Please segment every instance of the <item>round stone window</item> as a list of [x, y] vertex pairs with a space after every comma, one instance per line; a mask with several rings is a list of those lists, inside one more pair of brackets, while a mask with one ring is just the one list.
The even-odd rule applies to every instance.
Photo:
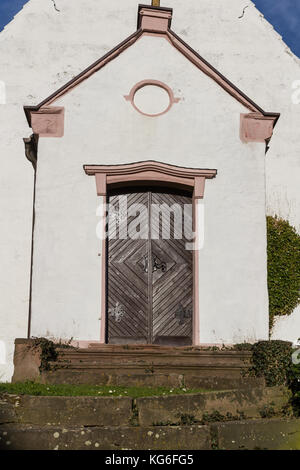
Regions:
[[146, 85], [141, 88], [137, 90], [134, 96], [134, 103], [136, 107], [141, 113], [146, 114], [152, 116], [156, 116], [162, 114], [167, 111], [170, 105], [170, 97], [168, 93], [164, 88], [154, 85]]
[[145, 80], [135, 85], [128, 96], [124, 97], [131, 102], [134, 108], [139, 112], [144, 115], [152, 117], [159, 116], [169, 111], [173, 104], [178, 102], [180, 100], [174, 97], [173, 91], [164, 83], [154, 80]]

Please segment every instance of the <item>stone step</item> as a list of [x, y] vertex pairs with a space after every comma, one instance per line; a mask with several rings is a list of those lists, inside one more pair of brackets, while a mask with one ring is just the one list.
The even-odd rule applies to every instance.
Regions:
[[[93, 343], [89, 343], [88, 348], [80, 348], [81, 350], [106, 351], [114, 351], [118, 352], [127, 351], [138, 351], [145, 352], [145, 351], [161, 353], [165, 352], [180, 353], [203, 353], [212, 352], [219, 353], [217, 352], [228, 353], [235, 353], [246, 352], [239, 350], [230, 348], [230, 347], [204, 346], [170, 346], [166, 345], [144, 344], [113, 344]], [[76, 350], [76, 347], [71, 347], [69, 348], [61, 348], [67, 350]]]
[[[66, 348], [57, 348], [58, 356], [55, 362], [47, 363], [48, 367], [41, 367], [41, 350], [35, 348], [32, 340], [17, 339], [15, 343], [14, 368], [13, 382], [28, 380], [40, 380], [52, 383], [87, 383], [91, 384], [120, 383], [126, 385], [123, 380], [128, 376], [129, 383], [134, 383], [133, 375], [138, 383], [141, 384], [141, 376], [145, 375], [145, 383], [154, 385], [158, 383], [162, 385], [176, 384], [188, 381], [195, 384], [205, 381], [213, 383], [216, 377], [218, 383], [222, 377], [229, 384], [229, 378], [235, 382], [241, 378], [243, 369], [249, 367], [251, 356], [250, 351], [220, 350], [204, 350], [196, 347], [184, 348], [175, 348], [148, 345], [134, 346], [101, 345], [84, 349]], [[177, 374], [176, 379], [173, 374]]]
[[185, 387], [192, 389], [223, 390], [242, 389], [252, 387], [263, 386], [265, 382], [263, 378], [249, 378], [245, 379], [241, 378], [239, 373], [235, 376], [231, 373], [227, 376], [223, 373], [219, 376], [214, 376], [211, 370], [207, 371], [206, 375], [197, 371], [187, 373], [187, 369], [181, 373], [168, 372], [166, 373], [154, 373], [142, 371], [131, 370], [126, 372], [124, 369], [120, 370], [74, 369], [67, 369], [59, 368], [51, 371], [44, 371], [39, 379], [42, 383], [55, 384], [74, 384], [72, 385], [87, 384], [117, 386], [156, 387], [172, 387], [174, 388]]
[[218, 364], [210, 365], [198, 365], [186, 363], [187, 364], [164, 364], [160, 363], [154, 364], [140, 364], [127, 362], [123, 364], [102, 364], [98, 362], [84, 362], [76, 361], [68, 363], [69, 362], [56, 361], [58, 362], [50, 362], [50, 366], [53, 368], [78, 369], [80, 370], [85, 369], [99, 370], [106, 371], [106, 370], [113, 371], [120, 370], [124, 373], [131, 372], [159, 372], [159, 371], [171, 373], [173, 372], [180, 373], [187, 371], [207, 371], [211, 373], [219, 371], [226, 376], [227, 370], [230, 374], [236, 372], [239, 376], [242, 368], [238, 365], [226, 365], [226, 366]]
[[73, 425], [96, 426], [123, 426], [130, 425], [133, 421], [142, 426], [150, 426], [171, 423], [178, 426], [182, 421], [182, 416], [189, 416], [191, 421], [201, 422], [205, 413], [219, 412], [222, 416], [229, 412], [234, 416], [238, 416], [242, 413], [248, 418], [255, 418], [260, 417], [260, 411], [266, 406], [272, 405], [275, 412], [279, 412], [287, 402], [289, 397], [284, 387], [267, 388], [261, 387], [242, 390], [211, 392], [192, 394], [157, 396], [133, 399], [129, 397], [73, 396], [18, 396], [4, 395], [0, 403], [0, 417], [2, 424], [9, 423], [40, 425]]
[[153, 427], [143, 428], [131, 426], [132, 427], [82, 427], [74, 426], [70, 427], [52, 426], [40, 426], [18, 425], [12, 424], [8, 425], [0, 426], [0, 450], [113, 450], [117, 451], [132, 450], [209, 450], [211, 446], [210, 430], [208, 426], [166, 427]]
[[[283, 449], [300, 450], [300, 419], [257, 419], [262, 410], [272, 406], [273, 411], [279, 411], [287, 402], [289, 396], [285, 387], [258, 387], [245, 390], [151, 397], [133, 399], [129, 397], [72, 397], [50, 396], [21, 396], [4, 394], [0, 395], [0, 450], [172, 450], [192, 450], [217, 448], [224, 449]], [[204, 413], [215, 416], [219, 413], [209, 424], [203, 425]], [[234, 416], [243, 412], [246, 418], [234, 422]], [[231, 413], [231, 421], [219, 422], [227, 413]]]
[[213, 364], [209, 364], [203, 361], [198, 363], [189, 361], [172, 361], [171, 358], [166, 361], [133, 361], [130, 360], [126, 361], [107, 361], [95, 360], [95, 358], [91, 358], [90, 360], [81, 360], [77, 358], [74, 360], [59, 360], [54, 364], [63, 366], [65, 365], [69, 365], [73, 367], [89, 367], [117, 368], [122, 367], [142, 369], [154, 367], [164, 369], [168, 368], [172, 369], [183, 369], [187, 368], [194, 369], [237, 369], [241, 370], [246, 366], [240, 363], [215, 361]]
[[105, 347], [92, 349], [57, 349], [61, 360], [77, 361], [81, 360], [86, 362], [91, 361], [106, 363], [123, 363], [129, 361], [139, 363], [146, 362], [144, 363], [152, 362], [169, 363], [170, 360], [176, 364], [185, 363], [199, 364], [230, 363], [242, 365], [249, 362], [252, 354], [248, 351], [231, 351], [221, 350], [217, 351], [195, 350], [189, 350], [187, 351], [182, 348], [169, 348], [157, 347], [154, 349], [145, 348], [135, 349], [127, 349], [123, 347], [111, 348], [108, 344]]
[[300, 419], [260, 419], [258, 420], [250, 420], [213, 423], [209, 425], [175, 426], [159, 426], [141, 427], [137, 426], [117, 427], [88, 427], [70, 426], [66, 427], [58, 426], [40, 426], [9, 424], [0, 426], [0, 450], [112, 450], [116, 451], [137, 450], [209, 450], [213, 449], [228, 450], [300, 450]]
[[188, 352], [186, 355], [178, 352], [174, 355], [170, 353], [164, 353], [157, 347], [154, 354], [145, 351], [140, 348], [142, 352], [124, 350], [125, 352], [120, 353], [120, 346], [116, 352], [89, 350], [59, 350], [59, 356], [56, 362], [50, 364], [51, 372], [42, 372], [42, 381], [50, 383], [70, 383], [77, 384], [84, 383], [125, 385], [150, 386], [172, 386], [177, 387], [185, 384], [189, 387], [199, 388], [206, 387], [214, 389], [234, 388], [239, 387], [239, 382], [241, 378], [241, 372], [244, 368], [249, 367], [249, 353], [245, 354], [234, 351], [201, 351], [197, 353]]
[[75, 397], [71, 396], [67, 397], [59, 396], [15, 396], [5, 395], [0, 402], [0, 423], [4, 424], [8, 422], [21, 424], [44, 425], [112, 426], [120, 426], [129, 425], [133, 415], [132, 411], [133, 401], [131, 397], [111, 397], [81, 396]]
[[57, 369], [60, 367], [77, 370], [97, 369], [109, 373], [121, 370], [123, 374], [139, 373], [144, 372], [177, 373], [179, 374], [197, 372], [201, 372], [201, 375], [240, 376], [240, 371], [249, 366], [251, 354], [247, 353], [218, 351], [201, 352], [195, 353], [189, 352], [185, 353], [173, 352], [162, 352], [159, 348], [152, 352], [141, 350], [140, 352], [124, 350], [123, 352], [118, 351], [112, 352], [108, 350], [103, 351], [91, 350], [58, 350], [59, 354], [58, 359], [53, 365]]
[[136, 407], [139, 412], [139, 422], [141, 426], [145, 426], [166, 423], [171, 423], [175, 425], [180, 425], [183, 416], [189, 416], [191, 421], [201, 422], [205, 413], [211, 414], [217, 412], [224, 416], [229, 413], [233, 416], [239, 416], [243, 415], [247, 418], [260, 418], [263, 410], [271, 406], [275, 413], [280, 413], [282, 409], [287, 403], [290, 395], [284, 387], [278, 387], [266, 388], [262, 387], [260, 388], [252, 388], [241, 390], [210, 392], [206, 393], [168, 396], [138, 398], [136, 401]]
[[266, 419], [230, 422], [222, 423], [214, 423], [211, 427], [211, 432], [215, 437], [217, 445], [220, 450], [300, 450], [300, 419], [282, 419]]

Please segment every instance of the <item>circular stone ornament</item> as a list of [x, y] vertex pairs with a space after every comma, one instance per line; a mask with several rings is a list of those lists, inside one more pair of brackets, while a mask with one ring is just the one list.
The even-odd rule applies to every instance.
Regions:
[[155, 80], [145, 80], [136, 84], [130, 91], [129, 95], [125, 96], [125, 99], [131, 102], [132, 106], [140, 113], [145, 116], [154, 117], [160, 116], [166, 113], [170, 110], [174, 103], [178, 103], [180, 99], [174, 97], [174, 93], [170, 87], [162, 82]]

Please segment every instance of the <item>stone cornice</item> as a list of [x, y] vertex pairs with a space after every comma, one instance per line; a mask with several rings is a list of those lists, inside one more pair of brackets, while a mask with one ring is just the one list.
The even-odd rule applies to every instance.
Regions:
[[147, 161], [122, 165], [84, 165], [84, 170], [87, 175], [95, 176], [96, 180], [97, 194], [100, 196], [105, 196], [107, 192], [107, 186], [119, 186], [139, 184], [162, 184], [194, 190], [194, 198], [199, 199], [204, 198], [205, 180], [214, 178], [217, 174], [217, 170], [213, 169], [201, 169], [181, 167], [176, 166], [154, 161]]

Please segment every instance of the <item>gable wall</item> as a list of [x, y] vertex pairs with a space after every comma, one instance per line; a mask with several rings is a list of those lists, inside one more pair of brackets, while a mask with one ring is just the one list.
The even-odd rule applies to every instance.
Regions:
[[[3, 268], [0, 272], [1, 301], [0, 310], [0, 340], [5, 346], [7, 354], [5, 364], [0, 364], [0, 379], [9, 379], [12, 371], [13, 338], [26, 336], [28, 315], [31, 223], [32, 211], [32, 190], [33, 178], [31, 166], [24, 158], [22, 138], [30, 134], [22, 109], [23, 104], [36, 104], [126, 37], [135, 29], [137, 4], [136, 0], [72, 0], [55, 0], [60, 12], [56, 12], [50, 0], [30, 0], [12, 22], [0, 34], [0, 79], [6, 83], [7, 97], [5, 106], [0, 104], [1, 129], [0, 134], [1, 173], [0, 195], [2, 230], [0, 236], [1, 261]], [[223, 2], [208, 0], [189, 0], [188, 4], [179, 0], [170, 0], [165, 4], [174, 8], [173, 29], [226, 76], [265, 109], [282, 112], [267, 158], [267, 196], [269, 213], [277, 213], [290, 220], [299, 230], [300, 219], [298, 182], [300, 145], [299, 140], [300, 105], [293, 104], [291, 98], [293, 81], [300, 78], [299, 60], [292, 54], [272, 28], [252, 5], [246, 10], [244, 17], [240, 19], [244, 5], [240, 0]], [[296, 310], [293, 316], [281, 319], [276, 335], [284, 339], [292, 339], [295, 331], [299, 331], [300, 311]]]
[[[32, 335], [94, 341], [99, 339], [100, 285], [101, 259], [98, 255], [101, 244], [96, 238], [96, 210], [97, 204], [94, 178], [87, 177], [82, 168], [84, 164], [118, 164], [138, 161], [153, 160], [181, 166], [218, 169], [217, 179], [206, 182], [205, 206], [205, 236], [204, 247], [199, 256], [200, 339], [202, 343], [233, 343], [268, 338], [268, 311], [266, 277], [264, 144], [242, 144], [239, 138], [239, 120], [243, 107], [191, 64], [162, 38], [144, 37], [111, 63], [55, 103], [66, 107], [65, 134], [62, 139], [41, 139], [37, 179], [32, 321]], [[154, 118], [141, 115], [123, 98], [136, 83], [149, 77], [166, 83], [180, 100], [167, 114]]]

